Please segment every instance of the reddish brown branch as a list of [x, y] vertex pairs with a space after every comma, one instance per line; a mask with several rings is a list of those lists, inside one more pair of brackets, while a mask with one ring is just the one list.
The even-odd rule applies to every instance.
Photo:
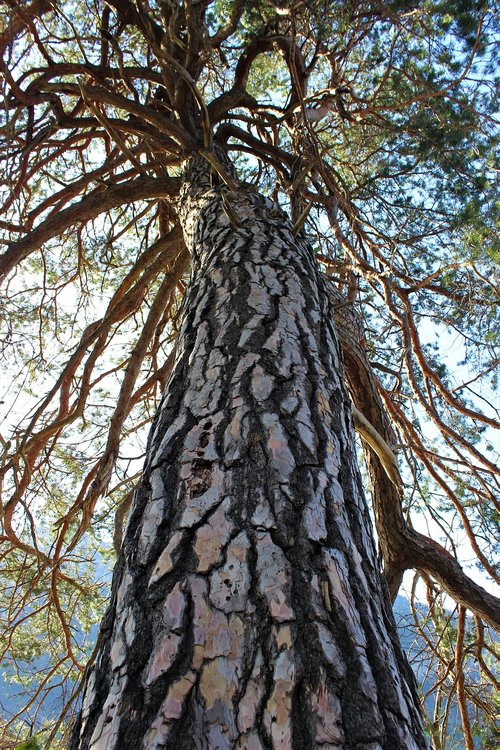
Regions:
[[33, 2], [24, 6], [14, 0], [6, 0], [6, 2], [12, 9], [12, 15], [5, 24], [6, 28], [0, 35], [0, 56], [3, 56], [8, 45], [13, 43], [23, 32], [29, 29], [34, 19], [42, 18], [46, 14], [51, 11], [53, 6], [51, 0], [33, 0]]
[[181, 183], [178, 178], [162, 177], [164, 178], [139, 177], [134, 180], [117, 186], [110, 186], [104, 189], [98, 188], [74, 204], [42, 222], [24, 238], [10, 245], [5, 253], [0, 256], [0, 281], [6, 277], [14, 267], [49, 240], [59, 235], [72, 225], [88, 221], [105, 212], [124, 204], [140, 200], [146, 200], [155, 198], [170, 197], [177, 194]]
[[186, 264], [187, 250], [180, 252], [165, 278], [156, 295], [138, 340], [130, 356], [125, 372], [117, 402], [109, 427], [107, 443], [91, 485], [87, 493], [80, 503], [75, 505], [62, 521], [57, 545], [56, 556], [59, 555], [66, 532], [77, 511], [82, 509], [82, 518], [66, 552], [72, 550], [90, 524], [97, 499], [106, 491], [117, 459], [123, 425], [131, 407], [132, 392], [148, 347], [155, 334], [157, 325], [170, 298], [176, 287], [177, 281]]
[[[482, 588], [466, 575], [455, 558], [439, 544], [409, 528], [403, 518], [400, 492], [388, 476], [377, 455], [369, 447], [365, 453], [372, 486], [373, 505], [379, 544], [385, 564], [385, 573], [392, 598], [396, 596], [405, 570], [415, 568], [425, 571], [438, 581], [441, 585], [454, 599], [475, 612], [494, 627], [500, 628], [500, 601]], [[397, 417], [397, 423], [410, 427], [377, 381], [362, 350], [346, 333], [339, 320], [337, 326], [344, 353], [348, 386], [355, 405], [388, 444], [394, 444], [394, 434], [381, 398], [383, 394], [386, 407], [390, 404], [393, 416]], [[469, 537], [476, 552], [488, 571], [495, 575], [494, 570], [479, 549], [473, 533], [469, 525]], [[411, 441], [415, 451], [420, 444], [416, 431], [412, 428]], [[456, 508], [458, 502], [451, 492]], [[466, 515], [460, 506], [461, 516]]]

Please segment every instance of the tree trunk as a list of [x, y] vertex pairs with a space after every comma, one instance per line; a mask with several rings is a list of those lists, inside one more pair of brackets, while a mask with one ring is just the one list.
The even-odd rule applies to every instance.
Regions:
[[136, 750], [234, 748], [260, 749], [363, 748], [368, 750], [427, 747], [420, 720], [413, 676], [401, 651], [377, 559], [370, 520], [357, 468], [350, 405], [342, 380], [342, 366], [330, 302], [309, 244], [293, 235], [291, 224], [275, 204], [243, 188], [236, 194], [219, 185], [194, 158], [183, 189], [179, 212], [192, 261], [192, 277], [186, 299], [175, 365], [151, 433], [143, 483], [135, 498], [114, 579], [112, 603], [101, 629], [99, 652], [86, 680], [82, 710], [73, 735], [72, 750]]

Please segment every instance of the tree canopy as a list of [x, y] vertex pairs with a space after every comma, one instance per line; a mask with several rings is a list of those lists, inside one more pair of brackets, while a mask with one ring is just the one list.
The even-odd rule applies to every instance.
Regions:
[[[324, 273], [331, 279], [346, 364], [346, 378], [357, 413], [381, 554], [391, 594], [396, 596], [404, 571], [414, 570], [411, 598], [415, 643], [412, 652], [425, 685], [430, 733], [435, 749], [457, 746], [447, 733], [453, 704], [458, 706], [465, 746], [472, 749], [476, 733], [486, 748], [494, 714], [491, 625], [498, 624], [498, 604], [482, 587], [497, 578], [493, 560], [499, 472], [494, 451], [496, 367], [496, 169], [494, 13], [488, 2], [457, 0], [442, 2], [327, 0], [109, 0], [4, 2], [0, 32], [2, 108], [0, 136], [1, 188], [2, 369], [1, 478], [2, 503], [0, 620], [3, 664], [24, 683], [29, 714], [35, 724], [39, 703], [61, 682], [71, 687], [91, 654], [90, 626], [101, 618], [111, 564], [144, 457], [146, 432], [169, 374], [189, 263], [177, 215], [182, 166], [189, 154], [201, 153], [228, 187], [227, 212], [231, 215], [232, 180], [226, 156], [249, 185], [276, 200], [310, 239]], [[6, 736], [15, 734], [17, 717], [4, 716]]]

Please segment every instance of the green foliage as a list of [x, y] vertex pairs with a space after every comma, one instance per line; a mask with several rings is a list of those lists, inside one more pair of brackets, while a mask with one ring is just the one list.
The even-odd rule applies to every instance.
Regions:
[[20, 743], [16, 745], [15, 750], [43, 750], [43, 741], [41, 737], [37, 736], [33, 736], [27, 740]]

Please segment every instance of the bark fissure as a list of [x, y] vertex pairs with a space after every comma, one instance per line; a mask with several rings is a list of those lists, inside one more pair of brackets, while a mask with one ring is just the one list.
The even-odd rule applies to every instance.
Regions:
[[87, 681], [85, 701], [71, 747], [86, 750], [194, 748], [296, 750], [315, 748], [425, 748], [413, 678], [401, 653], [380, 573], [367, 509], [356, 464], [352, 417], [342, 381], [342, 360], [332, 321], [332, 308], [311, 249], [272, 202], [246, 190], [235, 194], [216, 184], [205, 165], [196, 160], [181, 191], [179, 214], [193, 263], [172, 373], [150, 436], [144, 481], [135, 498], [113, 586], [114, 600], [102, 646]]

